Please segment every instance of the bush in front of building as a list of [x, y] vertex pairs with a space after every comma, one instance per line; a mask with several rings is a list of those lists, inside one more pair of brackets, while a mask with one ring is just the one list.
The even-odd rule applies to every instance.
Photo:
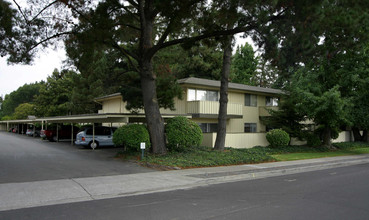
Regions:
[[182, 116], [178, 116], [168, 120], [165, 129], [167, 139], [168, 143], [167, 146], [170, 151], [176, 151], [180, 152], [195, 146], [200, 146], [203, 137], [201, 129], [198, 124]]
[[321, 141], [318, 135], [311, 132], [309, 133], [307, 133], [305, 138], [307, 142], [307, 145], [310, 147], [318, 147], [322, 145]]
[[290, 137], [288, 133], [281, 129], [274, 129], [268, 132], [267, 131], [266, 138], [268, 142], [269, 142], [271, 147], [283, 147], [288, 145], [290, 140]]
[[113, 143], [117, 146], [124, 146], [125, 150], [128, 151], [140, 151], [140, 144], [141, 142], [145, 142], [145, 149], [148, 150], [151, 146], [149, 133], [146, 127], [146, 126], [139, 124], [129, 124], [123, 126], [119, 128], [114, 132], [113, 139]]

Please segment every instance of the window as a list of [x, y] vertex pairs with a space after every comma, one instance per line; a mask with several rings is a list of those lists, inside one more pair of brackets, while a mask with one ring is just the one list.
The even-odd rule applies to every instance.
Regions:
[[244, 126], [244, 132], [247, 133], [256, 133], [257, 131], [257, 124], [255, 123], [245, 123]]
[[256, 107], [257, 105], [257, 95], [247, 94], [245, 94], [245, 106], [249, 106]]
[[267, 95], [266, 100], [266, 106], [278, 106], [278, 103], [279, 99], [275, 97], [268, 97]]
[[200, 127], [203, 133], [210, 133], [217, 132], [217, 124], [215, 123], [198, 123], [198, 124]]
[[188, 89], [188, 101], [219, 101], [218, 91], [203, 90], [197, 89]]

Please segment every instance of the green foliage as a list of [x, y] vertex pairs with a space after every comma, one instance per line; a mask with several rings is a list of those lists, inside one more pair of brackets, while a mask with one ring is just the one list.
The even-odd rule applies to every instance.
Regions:
[[112, 139], [115, 146], [124, 146], [124, 130], [127, 128], [123, 128], [126, 126], [122, 126], [115, 130], [114, 134], [113, 135], [113, 139]]
[[341, 142], [339, 143], [333, 143], [333, 146], [337, 148], [338, 149], [343, 149], [341, 150], [350, 149], [360, 148], [369, 147], [369, 143], [363, 142]]
[[146, 145], [146, 150], [149, 150], [151, 146], [149, 134], [147, 129], [146, 126], [139, 124], [129, 124], [123, 126], [119, 128], [114, 132], [113, 139], [113, 143], [117, 146], [123, 146], [129, 151], [140, 151], [140, 143], [145, 141]]
[[278, 104], [278, 110], [268, 110], [271, 115], [270, 117], [265, 117], [261, 118], [261, 122], [271, 128], [279, 128], [285, 131], [292, 137], [303, 138], [303, 130], [305, 126], [302, 122], [306, 120], [305, 112], [299, 112], [296, 106], [299, 102], [293, 98], [293, 93], [288, 91], [282, 95]]
[[[156, 82], [158, 101], [159, 107], [167, 109], [175, 110], [174, 98], [182, 99], [183, 95], [183, 91], [176, 79], [170, 72], [166, 67], [162, 66], [163, 67], [155, 71], [158, 73], [157, 77]], [[129, 72], [124, 75], [123, 80], [124, 85], [119, 88], [123, 98], [123, 101], [127, 102], [126, 109], [136, 113], [140, 109], [144, 108], [142, 93], [139, 74], [135, 72]]]
[[36, 83], [26, 84], [20, 87], [15, 91], [11, 92], [11, 93], [6, 95], [2, 103], [3, 103], [0, 110], [0, 117], [8, 116], [12, 116], [14, 113], [16, 108], [20, 105], [24, 103], [34, 104], [35, 102], [35, 98], [39, 93], [40, 88], [44, 85], [44, 82], [37, 83], [36, 81]]
[[71, 103], [71, 99], [72, 91], [74, 86], [73, 81], [73, 77], [76, 73], [72, 71], [63, 70], [59, 72], [56, 68], [52, 75], [47, 78], [47, 82], [41, 86], [40, 90], [40, 94], [37, 96], [35, 101], [37, 114], [43, 116], [53, 116], [68, 115], [73, 114], [74, 105]]
[[11, 39], [15, 34], [14, 30], [15, 22], [16, 11], [11, 8], [9, 2], [2, 0], [0, 0], [0, 34], [1, 32], [0, 39], [0, 54], [2, 57], [8, 54], [11, 41]]
[[235, 83], [239, 83], [249, 85], [256, 85], [257, 83], [256, 75], [256, 71], [258, 63], [257, 59], [254, 56], [254, 52], [252, 46], [247, 43], [245, 45], [241, 45], [241, 47], [237, 46], [236, 52], [232, 58], [231, 74], [230, 75], [231, 81]]
[[[286, 146], [277, 148], [271, 147], [262, 147], [258, 146], [247, 149], [241, 149], [227, 148], [223, 151], [217, 151], [211, 148], [202, 146], [191, 148], [183, 152], [170, 152], [166, 155], [159, 155], [147, 154], [141, 162], [162, 166], [165, 166], [163, 168], [173, 167], [188, 168], [199, 167], [220, 166], [269, 162], [279, 160], [291, 160], [291, 158], [300, 159], [306, 159], [333, 156], [339, 156], [357, 154], [368, 153], [369, 144], [360, 142], [345, 142], [343, 143], [336, 143], [332, 144], [339, 150], [331, 150], [324, 147], [294, 146]], [[137, 158], [137, 155], [132, 157], [131, 153], [119, 153], [120, 157], [129, 156], [132, 158]], [[356, 152], [355, 149], [361, 150]]]
[[34, 104], [24, 103], [22, 104], [21, 104], [15, 109], [14, 116], [15, 119], [27, 119], [27, 117], [31, 115], [35, 115], [36, 111], [35, 109], [35, 105]]
[[156, 70], [162, 68], [168, 68], [173, 75], [178, 79], [190, 77], [196, 77], [210, 79], [220, 79], [220, 74], [222, 66], [222, 52], [219, 47], [215, 45], [201, 44], [192, 44], [190, 48], [185, 48], [179, 45], [163, 49], [153, 58], [154, 64]]
[[[325, 126], [323, 125], [321, 125], [319, 126], [315, 129], [313, 133], [319, 137], [322, 137], [324, 134]], [[339, 128], [335, 127], [337, 128], [332, 128], [330, 131], [332, 140], [333, 139], [337, 139], [339, 137], [339, 133], [341, 132]]]
[[250, 149], [227, 149], [224, 151], [217, 151], [207, 147], [195, 147], [181, 153], [175, 152], [171, 152], [166, 155], [147, 155], [142, 162], [167, 166], [186, 168], [201, 167], [232, 165], [264, 162], [275, 161], [272, 157], [268, 155], [264, 152]]
[[270, 144], [271, 147], [273, 147], [277, 148], [286, 146], [289, 144], [290, 138], [287, 132], [286, 132], [281, 129], [274, 129], [266, 133], [266, 138]]
[[8, 120], [12, 120], [16, 119], [12, 116], [5, 116], [0, 119], [4, 121]]
[[320, 144], [322, 144], [320, 139], [319, 136], [314, 133], [309, 133], [311, 132], [304, 134], [306, 135], [305, 138], [307, 142], [307, 145], [311, 147], [318, 147], [322, 145]]
[[199, 126], [194, 122], [184, 117], [180, 116], [168, 120], [165, 128], [168, 144], [168, 149], [172, 151], [184, 151], [190, 149], [191, 147], [195, 147], [200, 145], [202, 140], [202, 132]]

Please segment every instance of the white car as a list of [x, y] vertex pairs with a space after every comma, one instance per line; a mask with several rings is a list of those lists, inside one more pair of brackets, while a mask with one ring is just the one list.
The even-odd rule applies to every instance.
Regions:
[[94, 142], [93, 139], [93, 129], [92, 127], [88, 127], [86, 128], [82, 131], [77, 134], [75, 144], [87, 147], [91, 147], [92, 149], [96, 148], [100, 146], [114, 146], [113, 140], [113, 136], [114, 132], [117, 128], [113, 127], [97, 126], [95, 129]]

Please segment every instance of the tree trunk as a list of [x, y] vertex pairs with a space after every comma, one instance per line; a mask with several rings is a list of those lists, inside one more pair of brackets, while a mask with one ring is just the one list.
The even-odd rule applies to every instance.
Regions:
[[354, 138], [355, 143], [356, 142], [358, 142], [362, 141], [363, 137], [362, 135], [361, 137], [360, 130], [358, 128], [354, 127], [353, 126], [352, 130]]
[[323, 143], [323, 146], [325, 146], [329, 148], [332, 148], [331, 139], [331, 129], [327, 127], [325, 127], [323, 131], [322, 137], [323, 141], [322, 139]]
[[154, 54], [151, 50], [153, 46], [153, 19], [152, 15], [153, 7], [152, 2], [148, 1], [144, 3], [144, 1], [139, 1], [140, 8], [141, 30], [141, 35], [139, 49], [140, 49], [139, 58], [140, 73], [141, 81], [141, 85], [145, 114], [151, 142], [153, 153], [158, 154], [166, 154], [167, 150], [166, 149], [164, 127], [164, 122], [160, 112], [159, 107], [157, 96], [156, 85], [156, 77], [153, 71], [152, 58]]
[[218, 122], [217, 135], [215, 144], [214, 149], [221, 151], [224, 150], [225, 146], [226, 130], [227, 115], [228, 93], [228, 85], [230, 69], [231, 65], [232, 47], [232, 42], [233, 36], [228, 36], [224, 46], [223, 59], [223, 64], [221, 76], [220, 98], [219, 103], [220, 103], [219, 107]]
[[165, 143], [164, 122], [160, 112], [157, 98], [156, 87], [155, 79], [149, 75], [150, 71], [143, 70], [145, 71], [141, 76], [141, 84], [143, 99], [144, 106], [146, 119], [151, 141], [153, 152], [155, 154], [164, 154], [167, 152]]

